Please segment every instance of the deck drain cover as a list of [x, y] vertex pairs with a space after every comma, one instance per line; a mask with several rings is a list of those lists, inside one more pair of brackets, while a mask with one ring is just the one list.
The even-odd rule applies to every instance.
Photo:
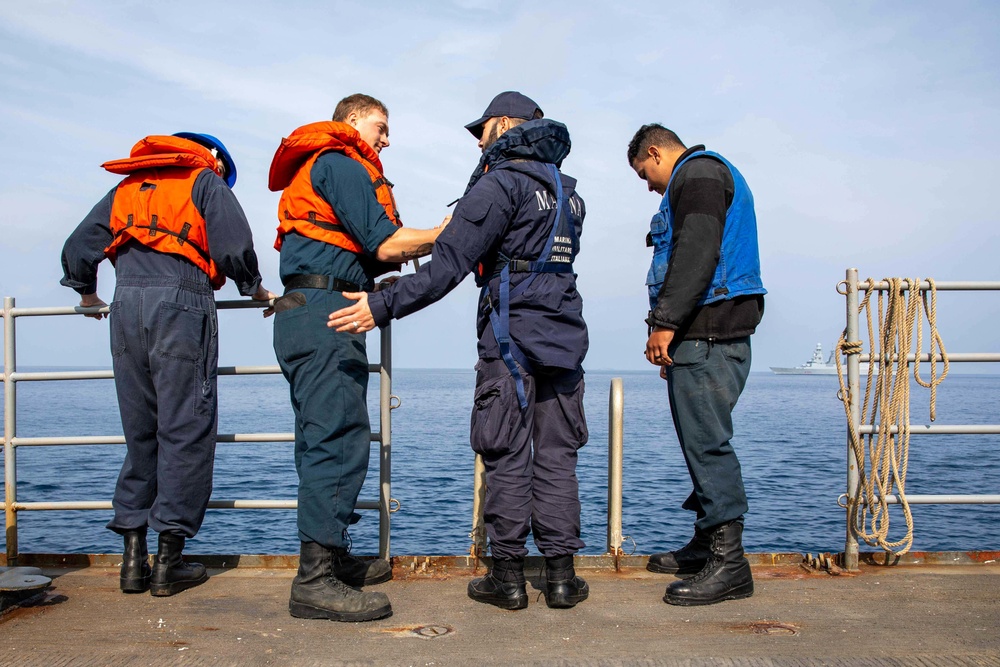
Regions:
[[791, 624], [777, 622], [764, 621], [752, 623], [748, 626], [753, 634], [759, 634], [779, 636], [789, 636], [798, 634], [798, 628]]
[[453, 628], [442, 625], [426, 625], [414, 627], [411, 631], [414, 635], [422, 638], [431, 639], [441, 637], [450, 634], [454, 632]]

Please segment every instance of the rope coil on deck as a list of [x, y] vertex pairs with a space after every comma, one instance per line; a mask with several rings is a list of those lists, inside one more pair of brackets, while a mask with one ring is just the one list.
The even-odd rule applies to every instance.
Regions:
[[[867, 281], [868, 289], [857, 310], [866, 319], [869, 341], [870, 361], [860, 414], [862, 421], [878, 428], [877, 432], [861, 437], [851, 417], [851, 405], [855, 400], [844, 380], [841, 355], [858, 355], [863, 351], [863, 341], [846, 341], [846, 328], [838, 341], [835, 358], [840, 386], [839, 396], [843, 402], [847, 418], [850, 444], [858, 465], [859, 484], [857, 497], [848, 499], [848, 518], [852, 531], [869, 545], [879, 547], [896, 556], [906, 554], [913, 544], [913, 518], [905, 493], [910, 437], [910, 394], [908, 358], [912, 349], [914, 328], [916, 335], [913, 375], [917, 383], [930, 389], [930, 421], [936, 420], [936, 388], [947, 376], [949, 363], [937, 326], [936, 304], [937, 290], [935, 282], [928, 278], [929, 290], [920, 291], [920, 279], [884, 279], [890, 286], [887, 295], [878, 289], [876, 330], [871, 305], [873, 279]], [[906, 521], [906, 534], [902, 539], [890, 541], [888, 537], [890, 522], [888, 496], [897, 495]], [[919, 373], [920, 353], [923, 343], [922, 313], [926, 315], [930, 336], [930, 381], [923, 380]], [[942, 360], [943, 368], [939, 377], [935, 349]]]

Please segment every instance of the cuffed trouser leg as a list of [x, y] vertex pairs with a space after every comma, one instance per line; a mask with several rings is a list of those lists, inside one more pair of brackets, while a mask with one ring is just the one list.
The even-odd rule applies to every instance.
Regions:
[[112, 354], [122, 423], [128, 449], [114, 495], [115, 516], [107, 526], [118, 533], [148, 525], [154, 530], [193, 537], [200, 529], [211, 493], [217, 421], [217, 328], [213, 295], [206, 284], [204, 293], [190, 291], [151, 277], [140, 280], [119, 280], [111, 321]]
[[370, 428], [366, 400], [369, 373], [364, 334], [339, 333], [326, 326], [329, 313], [350, 304], [340, 293], [309, 289], [301, 291], [307, 296], [307, 305], [275, 314], [274, 348], [283, 373], [290, 385], [291, 402], [295, 416], [295, 462], [299, 478], [298, 501], [298, 528], [300, 541], [317, 543], [329, 549], [346, 547], [345, 531], [352, 520], [359, 493], [367, 473], [370, 450]]
[[741, 517], [748, 508], [739, 462], [730, 441], [733, 435], [732, 412], [745, 385], [751, 362], [750, 338], [746, 337], [727, 341], [684, 340], [672, 350], [673, 365], [667, 368], [668, 394], [672, 416], [677, 434], [693, 484], [693, 491], [682, 507], [696, 512], [696, 526], [703, 530]]
[[587, 439], [582, 406], [582, 373], [560, 371], [554, 374], [522, 374], [528, 404], [524, 412], [520, 409], [512, 376], [502, 360], [483, 361], [477, 363], [477, 382], [470, 437], [473, 450], [482, 455], [486, 471], [486, 492], [484, 518], [492, 556], [512, 560], [526, 556], [525, 542], [530, 531], [534, 530], [536, 544], [545, 556], [571, 554], [585, 546], [580, 539], [580, 509], [576, 473], [576, 451]]

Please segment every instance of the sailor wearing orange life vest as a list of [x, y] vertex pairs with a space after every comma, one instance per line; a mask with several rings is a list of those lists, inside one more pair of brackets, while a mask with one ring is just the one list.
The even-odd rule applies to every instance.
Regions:
[[[201, 526], [211, 491], [217, 424], [217, 323], [213, 292], [231, 277], [241, 294], [263, 301], [274, 297], [261, 283], [250, 227], [231, 189], [236, 180], [236, 166], [222, 142], [207, 134], [181, 133], [171, 136], [148, 136], [134, 145], [129, 158], [104, 163], [105, 170], [127, 176], [99, 202], [66, 241], [62, 254], [63, 284], [82, 294], [80, 306], [105, 306], [97, 295], [97, 265], [107, 256], [116, 268], [116, 288], [110, 311], [112, 361], [127, 452], [114, 495], [114, 517], [107, 527], [125, 537], [120, 582], [122, 592], [168, 596], [206, 581], [205, 567], [180, 560], [185, 538], [193, 537]], [[158, 551], [152, 570], [148, 567], [147, 526], [159, 533]]]
[[417, 230], [402, 226], [388, 180], [384, 176], [379, 152], [389, 145], [388, 113], [384, 104], [368, 95], [354, 94], [340, 101], [331, 120], [302, 126], [283, 139], [274, 156], [268, 178], [271, 191], [283, 190], [278, 209], [279, 226], [275, 248], [280, 251], [280, 273], [286, 294], [275, 302], [274, 348], [282, 372], [289, 383], [295, 422], [295, 462], [299, 478], [297, 523], [300, 542], [300, 565], [291, 590], [289, 609], [293, 617], [365, 622], [391, 614], [391, 604], [383, 593], [356, 590], [361, 587], [390, 580], [392, 569], [386, 560], [362, 561], [350, 555], [347, 528], [361, 518], [354, 511], [367, 470], [370, 451], [370, 428], [366, 400], [369, 373], [364, 334], [358, 331], [339, 333], [325, 326], [328, 314], [350, 303], [340, 293], [373, 289], [375, 277], [399, 268], [399, 262], [427, 255], [441, 229]]

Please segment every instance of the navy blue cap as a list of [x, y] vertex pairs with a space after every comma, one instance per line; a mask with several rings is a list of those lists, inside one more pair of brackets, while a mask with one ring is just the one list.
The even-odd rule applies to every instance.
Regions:
[[237, 172], [235, 163], [231, 155], [222, 142], [214, 136], [202, 133], [183, 132], [179, 132], [172, 135], [174, 136], [190, 140], [200, 144], [211, 149], [216, 149], [218, 158], [222, 160], [226, 170], [225, 181], [230, 188], [234, 187], [237, 177]]
[[464, 126], [479, 140], [482, 136], [484, 124], [488, 119], [498, 117], [505, 117], [532, 120], [537, 114], [541, 115], [542, 111], [534, 101], [521, 93], [514, 91], [505, 91], [494, 97], [481, 118]]

